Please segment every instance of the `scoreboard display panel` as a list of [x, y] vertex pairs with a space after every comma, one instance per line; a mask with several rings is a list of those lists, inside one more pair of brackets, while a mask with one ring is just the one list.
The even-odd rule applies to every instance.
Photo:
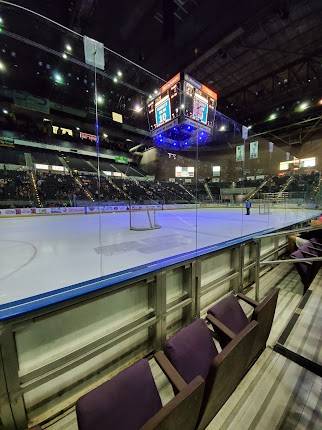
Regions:
[[179, 73], [162, 86], [154, 99], [148, 100], [148, 114], [150, 129], [152, 131], [156, 130], [173, 120], [177, 118], [179, 123], [183, 122], [187, 119], [195, 121], [209, 127], [213, 127], [214, 123], [217, 103], [217, 94], [212, 90], [195, 80], [187, 74]]
[[179, 114], [180, 96], [180, 73], [179, 73], [160, 88], [159, 93], [154, 99], [148, 102], [148, 115], [150, 127], [151, 130], [154, 130], [175, 118]]
[[184, 77], [184, 88], [185, 114], [186, 116], [202, 123], [209, 126], [214, 126], [215, 115], [217, 103], [217, 94], [213, 91], [207, 87], [190, 77], [189, 75], [185, 74]]
[[202, 122], [202, 123], [207, 124], [208, 116], [208, 99], [196, 93], [193, 99], [193, 118], [194, 118]]
[[171, 120], [171, 107], [169, 95], [166, 95], [166, 96], [162, 98], [157, 102], [155, 104], [155, 121], [156, 127], [157, 127]]

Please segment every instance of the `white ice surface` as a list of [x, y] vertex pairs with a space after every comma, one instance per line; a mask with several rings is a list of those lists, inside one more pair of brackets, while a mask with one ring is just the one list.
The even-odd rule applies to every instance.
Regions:
[[[271, 228], [279, 228], [315, 216], [321, 212], [310, 210], [274, 210], [268, 215], [258, 215], [258, 209], [253, 209], [251, 216], [245, 216], [241, 209], [199, 209], [197, 215], [195, 210], [158, 211], [158, 222], [163, 227], [159, 230], [145, 231], [129, 231], [129, 213], [114, 213], [99, 215], [90, 215], [50, 216], [0, 219], [0, 304], [6, 303], [54, 290], [74, 284], [192, 250]], [[101, 215], [101, 237], [100, 239], [99, 219]]]

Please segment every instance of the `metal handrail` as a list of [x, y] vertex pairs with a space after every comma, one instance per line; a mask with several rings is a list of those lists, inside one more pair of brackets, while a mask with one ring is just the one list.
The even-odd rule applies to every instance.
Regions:
[[311, 257], [307, 258], [296, 258], [281, 260], [268, 260], [260, 261], [260, 265], [272, 264], [289, 263], [307, 262], [311, 262], [322, 261], [322, 257]]
[[300, 259], [282, 260], [260, 260], [260, 251], [261, 239], [272, 237], [285, 236], [296, 233], [308, 232], [322, 229], [322, 226], [307, 226], [309, 227], [295, 228], [297, 229], [287, 230], [262, 235], [254, 236], [253, 239], [256, 245], [255, 274], [255, 300], [259, 301], [260, 273], [260, 265], [276, 265], [284, 262], [285, 263], [307, 262], [322, 261], [322, 257], [313, 257]]
[[268, 237], [273, 237], [291, 234], [295, 233], [308, 232], [322, 229], [322, 225], [320, 226], [312, 226], [299, 228], [290, 230], [286, 230], [278, 232], [270, 233], [262, 235], [256, 236], [254, 236], [254, 240], [261, 239]]

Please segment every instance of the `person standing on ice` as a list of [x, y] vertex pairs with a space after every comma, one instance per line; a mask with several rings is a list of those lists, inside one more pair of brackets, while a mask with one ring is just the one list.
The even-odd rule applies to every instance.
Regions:
[[245, 201], [246, 215], [250, 215], [250, 210], [252, 206], [251, 202], [248, 200]]

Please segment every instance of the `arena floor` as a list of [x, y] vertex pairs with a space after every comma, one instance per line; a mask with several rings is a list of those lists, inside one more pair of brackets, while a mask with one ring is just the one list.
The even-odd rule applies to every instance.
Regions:
[[[114, 213], [99, 215], [82, 215], [11, 218], [0, 219], [0, 305], [30, 297], [137, 266], [226, 241], [272, 228], [280, 228], [305, 219], [318, 215], [321, 211], [296, 209], [292, 210], [273, 210], [271, 214], [261, 215], [254, 208], [250, 216], [244, 216], [242, 209], [199, 209], [197, 215], [195, 210], [174, 210], [159, 212], [158, 219], [161, 229], [149, 231], [129, 231], [129, 213]], [[101, 217], [101, 230], [99, 226], [99, 217]]]

